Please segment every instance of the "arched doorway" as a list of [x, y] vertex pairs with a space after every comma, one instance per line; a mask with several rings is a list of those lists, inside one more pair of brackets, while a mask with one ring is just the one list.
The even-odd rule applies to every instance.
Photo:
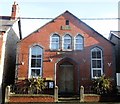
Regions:
[[57, 72], [56, 76], [57, 74], [56, 78], [56, 82], [58, 83], [56, 83], [59, 89], [59, 94], [63, 94], [61, 95], [66, 94], [74, 94], [75, 90], [74, 86], [75, 88], [75, 74], [74, 76], [75, 72], [75, 64], [73, 63], [72, 62], [70, 59], [64, 59], [60, 61], [57, 65]]

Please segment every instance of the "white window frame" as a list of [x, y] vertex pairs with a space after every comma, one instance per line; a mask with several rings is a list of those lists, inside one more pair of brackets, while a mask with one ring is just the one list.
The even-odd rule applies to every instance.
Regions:
[[[91, 75], [92, 79], [98, 78], [100, 77], [94, 76], [93, 75], [93, 71], [96, 70], [97, 71], [98, 69], [101, 73], [102, 76], [103, 74], [103, 52], [101, 48], [95, 47], [91, 49]], [[96, 49], [98, 49], [101, 53], [101, 58], [92, 58], [92, 52]], [[93, 65], [92, 63], [94, 59], [96, 62], [97, 60], [101, 61], [101, 68], [93, 68], [92, 64]], [[97, 52], [97, 51], [96, 50], [96, 52]]]
[[[42, 70], [43, 56], [43, 48], [41, 47], [38, 45], [32, 45], [34, 46], [30, 47], [29, 52], [29, 65], [28, 78], [35, 77], [36, 77], [36, 78], [40, 76], [41, 78], [42, 76]], [[41, 58], [38, 59], [41, 59], [41, 67], [31, 67], [32, 53], [32, 48], [36, 46], [39, 46], [40, 49], [41, 49], [41, 53], [40, 51], [41, 55]], [[40, 69], [40, 75], [38, 76], [32, 76], [32, 71], [31, 70], [34, 69]]]
[[[65, 51], [71, 51], [72, 49], [72, 39], [71, 35], [69, 35], [68, 33], [64, 35], [62, 39], [62, 49]], [[67, 45], [70, 44], [70, 48], [66, 49], [65, 50], [64, 44], [65, 46], [65, 38], [68, 39], [70, 39], [70, 43], [67, 43]], [[70, 38], [65, 37], [68, 35]]]
[[[83, 35], [82, 37], [79, 33], [78, 35], [74, 37], [74, 50], [78, 50], [83, 50], [84, 46], [84, 40]], [[79, 35], [82, 41], [78, 43], [77, 44], [76, 40]], [[82, 46], [82, 49], [81, 47], [78, 49], [76, 47], [76, 45], [78, 45]], [[79, 38], [78, 37], [78, 39], [79, 39]]]
[[[59, 50], [60, 48], [60, 36], [58, 34], [54, 33], [51, 37], [50, 35], [50, 49], [53, 50]], [[58, 48], [54, 49], [52, 48], [52, 44], [54, 44], [58, 45]], [[58, 40], [58, 42], [52, 42], [53, 37], [54, 38], [57, 38]], [[57, 37], [54, 37], [55, 34]]]

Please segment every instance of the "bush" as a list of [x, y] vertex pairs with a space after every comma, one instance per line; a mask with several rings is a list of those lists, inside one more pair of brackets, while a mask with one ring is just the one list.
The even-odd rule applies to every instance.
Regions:
[[29, 94], [27, 93], [32, 94], [38, 94], [42, 93], [42, 92], [45, 88], [45, 86], [44, 79], [40, 77], [36, 78], [31, 78], [20, 81], [15, 84], [12, 88], [12, 92], [15, 92], [17, 94]]
[[43, 89], [45, 89], [44, 79], [43, 79], [40, 77], [36, 78], [32, 78], [28, 79], [29, 83], [29, 85], [28, 89], [29, 93], [33, 93], [37, 94], [42, 92]]
[[112, 90], [112, 86], [110, 80], [111, 79], [106, 78], [105, 75], [102, 75], [102, 76], [96, 79], [94, 79], [93, 84], [94, 84], [93, 89], [95, 93], [102, 95], [106, 94], [110, 94]]

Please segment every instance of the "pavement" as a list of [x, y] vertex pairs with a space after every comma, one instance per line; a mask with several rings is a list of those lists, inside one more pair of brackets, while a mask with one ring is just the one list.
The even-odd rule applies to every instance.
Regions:
[[88, 103], [80, 102], [82, 103], [78, 102], [74, 102], [76, 103], [72, 102], [61, 102], [53, 103], [55, 102], [51, 103], [48, 102], [44, 103], [46, 102], [42, 103], [4, 103], [7, 104], [120, 104], [120, 102], [94, 102]]

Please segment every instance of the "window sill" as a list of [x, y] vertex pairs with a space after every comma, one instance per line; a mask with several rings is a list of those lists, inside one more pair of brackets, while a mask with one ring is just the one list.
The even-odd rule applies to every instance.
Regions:
[[63, 49], [61, 50], [66, 52], [67, 51], [73, 51], [73, 49]]
[[51, 49], [50, 50], [50, 51], [57, 52], [64, 52], [69, 51], [73, 51], [73, 49], [57, 49], [59, 50], [55, 49], [57, 50]]
[[60, 49], [51, 49], [49, 50], [53, 52], [62, 51]]

